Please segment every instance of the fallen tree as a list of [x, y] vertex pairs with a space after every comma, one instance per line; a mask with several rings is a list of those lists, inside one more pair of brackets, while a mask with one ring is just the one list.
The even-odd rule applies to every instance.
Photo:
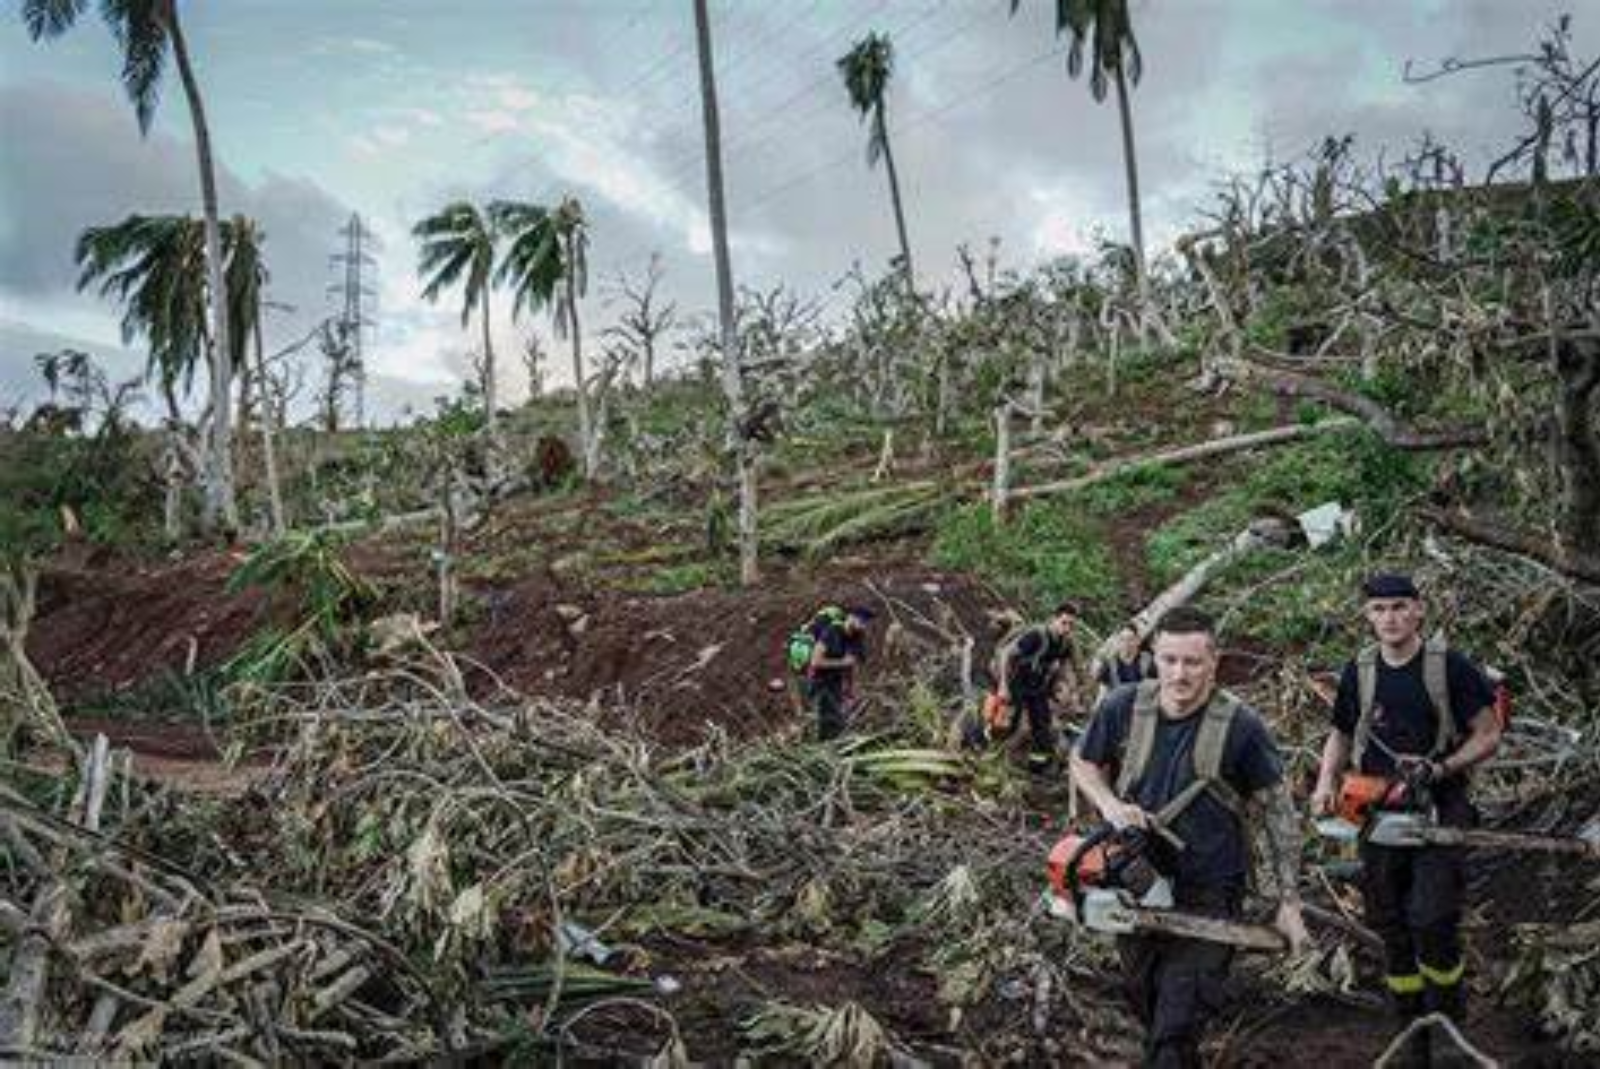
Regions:
[[1009, 490], [1009, 499], [1023, 499], [1076, 491], [1146, 468], [1186, 464], [1205, 459], [1279, 445], [1331, 433], [1347, 431], [1360, 425], [1360, 421], [1352, 417], [1338, 417], [1311, 424], [1297, 424], [1233, 436], [1138, 456], [1107, 461], [1085, 474], [1064, 480]]

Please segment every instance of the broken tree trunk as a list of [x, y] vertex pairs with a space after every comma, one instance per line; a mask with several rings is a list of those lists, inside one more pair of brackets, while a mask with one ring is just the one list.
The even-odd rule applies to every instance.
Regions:
[[1487, 429], [1480, 426], [1446, 428], [1438, 431], [1420, 431], [1406, 424], [1373, 399], [1341, 388], [1317, 377], [1243, 358], [1219, 358], [1213, 365], [1226, 378], [1268, 386], [1275, 391], [1318, 401], [1359, 418], [1390, 446], [1401, 450], [1418, 451], [1482, 446], [1490, 440]]
[[79, 747], [64, 725], [50, 690], [29, 659], [26, 649], [28, 630], [34, 613], [36, 596], [36, 575], [20, 564], [0, 571], [0, 752], [8, 752], [18, 730], [25, 726], [31, 728], [51, 744], [61, 746], [75, 755]]
[[997, 527], [1005, 522], [1010, 478], [1011, 428], [1012, 405], [1009, 400], [1003, 400], [994, 411], [996, 430], [996, 448], [991, 496], [992, 519]]
[[[1164, 614], [1191, 601], [1214, 575], [1243, 557], [1275, 542], [1253, 524], [1232, 538], [1227, 545], [1203, 559], [1175, 583], [1167, 588], [1134, 616], [1130, 623], [1142, 639], [1149, 635]], [[1115, 654], [1116, 636], [1113, 631], [1096, 653], [1102, 661]]]
[[[35, 898], [29, 913], [30, 927], [17, 942], [10, 964], [8, 984], [0, 1000], [0, 1054], [25, 1058], [33, 1053], [40, 1028], [44, 997], [48, 987], [51, 950], [65, 936], [72, 918], [72, 890], [60, 877], [48, 879]], [[82, 774], [70, 813], [73, 822], [87, 831], [97, 832], [111, 773], [109, 741], [99, 734], [82, 762]], [[64, 857], [57, 857], [51, 867], [54, 872], [67, 871]]]
[[1031, 487], [1019, 487], [1009, 491], [1009, 498], [1028, 498], [1079, 490], [1146, 467], [1185, 464], [1198, 460], [1281, 444], [1327, 433], [1344, 431], [1360, 425], [1360, 421], [1352, 417], [1339, 417], [1314, 424], [1281, 427], [1224, 438], [1135, 457], [1110, 461], [1081, 476]]

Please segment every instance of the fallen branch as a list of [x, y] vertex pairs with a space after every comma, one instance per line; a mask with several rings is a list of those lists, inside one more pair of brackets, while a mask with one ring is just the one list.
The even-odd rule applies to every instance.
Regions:
[[1467, 540], [1532, 559], [1570, 577], [1600, 584], [1600, 558], [1567, 548], [1549, 537], [1531, 534], [1457, 510], [1424, 508], [1419, 511], [1429, 521]]
[[[44, 996], [48, 989], [52, 946], [64, 936], [71, 922], [73, 893], [61, 877], [45, 882], [29, 911], [29, 929], [17, 943], [9, 967], [9, 981], [0, 1002], [0, 1054], [32, 1050], [41, 1021]], [[109, 781], [109, 743], [104, 735], [97, 735], [83, 762], [79, 787], [72, 809], [75, 820], [88, 831], [97, 831]]]
[[1406, 424], [1374, 399], [1346, 390], [1318, 377], [1240, 357], [1219, 358], [1215, 365], [1226, 377], [1267, 386], [1278, 392], [1321, 402], [1358, 418], [1392, 447], [1407, 451], [1425, 451], [1476, 447], [1489, 443], [1488, 431], [1481, 427], [1457, 427], [1434, 431], [1420, 431]]
[[1186, 464], [1199, 460], [1282, 444], [1324, 434], [1349, 430], [1361, 425], [1361, 421], [1351, 417], [1339, 417], [1314, 424], [1298, 424], [1223, 438], [1130, 458], [1112, 460], [1081, 476], [1042, 485], [1012, 489], [1008, 495], [1010, 499], [1028, 498], [1080, 490], [1149, 467]]

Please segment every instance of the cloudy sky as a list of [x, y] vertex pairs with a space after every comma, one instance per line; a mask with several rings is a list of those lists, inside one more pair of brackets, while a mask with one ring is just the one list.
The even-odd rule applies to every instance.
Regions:
[[[708, 307], [712, 288], [691, 0], [238, 0], [180, 3], [214, 135], [224, 213], [245, 212], [264, 225], [275, 299], [294, 308], [269, 320], [269, 347], [290, 341], [334, 307], [328, 293], [341, 226], [357, 211], [378, 236], [376, 332], [367, 345], [379, 417], [452, 389], [478, 335], [461, 331], [456, 302], [422, 303], [409, 226], [449, 200], [580, 198], [591, 220], [591, 289], [584, 315], [597, 328], [614, 314], [605, 297], [618, 271], [640, 272], [653, 250], [662, 254], [668, 293], [689, 311]], [[948, 279], [958, 242], [999, 238], [1003, 263], [1019, 267], [1123, 235], [1126, 221], [1115, 108], [1067, 79], [1047, 0], [1032, 0], [1011, 20], [1003, 0], [712, 0], [736, 280], [763, 287], [781, 281], [840, 308], [832, 284], [855, 263], [878, 272], [895, 249], [884, 176], [865, 167], [863, 134], [832, 63], [868, 30], [889, 33], [897, 53], [888, 111], [915, 255], [925, 286]], [[1404, 84], [1403, 65], [1525, 50], [1561, 11], [1574, 14], [1578, 53], [1600, 53], [1600, 0], [1132, 0], [1146, 70], [1133, 104], [1150, 238], [1157, 248], [1185, 226], [1222, 176], [1299, 153], [1328, 134], [1352, 132], [1366, 149], [1401, 148], [1427, 130], [1478, 159], [1504, 145], [1518, 125], [1507, 71], [1468, 74], [1424, 85]], [[111, 35], [92, 13], [66, 38], [35, 45], [16, 16], [0, 28], [0, 406], [37, 392], [31, 354], [73, 343], [135, 371], [143, 355], [121, 348], [114, 309], [73, 287], [72, 242], [82, 229], [140, 211], [197, 211], [199, 203], [189, 118], [173, 71], [151, 135], [142, 139], [116, 79], [119, 60]], [[525, 388], [515, 356], [529, 330], [547, 334], [548, 323], [498, 316], [493, 328], [511, 398]]]

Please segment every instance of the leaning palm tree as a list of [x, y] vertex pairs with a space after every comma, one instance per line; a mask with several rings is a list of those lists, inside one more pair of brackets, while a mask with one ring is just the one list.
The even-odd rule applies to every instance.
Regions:
[[[1127, 0], [1056, 0], [1056, 34], [1067, 32], [1072, 37], [1067, 59], [1068, 76], [1077, 78], [1084, 69], [1086, 44], [1089, 55], [1089, 83], [1092, 96], [1097, 102], [1104, 101], [1109, 84], [1116, 87], [1130, 216], [1130, 233], [1139, 298], [1140, 333], [1143, 337], [1151, 308], [1144, 243], [1129, 83], [1138, 84], [1142, 74], [1142, 58], [1133, 30]], [[1012, 15], [1018, 10], [1021, 0], [1011, 0]]]
[[870, 169], [882, 157], [887, 172], [895, 221], [899, 240], [901, 265], [909, 288], [914, 290], [914, 273], [897, 172], [891, 149], [887, 126], [885, 97], [892, 73], [893, 55], [891, 42], [886, 34], [870, 33], [837, 62], [853, 107], [870, 126], [867, 148], [867, 162]]
[[121, 329], [124, 345], [142, 336], [147, 344], [146, 377], [157, 384], [173, 423], [180, 422], [179, 397], [188, 392], [208, 342], [206, 315], [208, 291], [203, 228], [188, 216], [132, 216], [120, 223], [86, 229], [78, 239], [74, 255], [80, 271], [77, 285], [81, 291], [98, 282], [99, 293], [122, 305]]
[[549, 306], [557, 336], [571, 341], [580, 440], [586, 478], [593, 478], [597, 471], [599, 436], [593, 422], [578, 306], [587, 289], [587, 227], [582, 206], [575, 198], [567, 197], [553, 210], [520, 202], [499, 201], [490, 206], [490, 213], [508, 244], [494, 279], [511, 286], [513, 315]]
[[[141, 336], [147, 343], [146, 378], [156, 383], [167, 407], [171, 448], [184, 464], [204, 474], [204, 456], [195, 454], [183, 431], [179, 399], [191, 390], [195, 372], [211, 350], [206, 311], [210, 300], [204, 223], [187, 216], [132, 216], [117, 224], [89, 228], [80, 235], [75, 248], [80, 290], [98, 283], [99, 293], [120, 303], [123, 313], [121, 324], [124, 345]], [[245, 333], [254, 331], [259, 359], [261, 294], [267, 277], [261, 246], [261, 233], [254, 221], [237, 216], [221, 230], [225, 259], [225, 300], [238, 331], [229, 352], [230, 375], [246, 365]], [[177, 537], [179, 465], [170, 465], [168, 483], [167, 531]], [[277, 502], [275, 473], [269, 472], [269, 483], [274, 495], [274, 524], [281, 527], [281, 509]], [[268, 443], [268, 464], [273, 460]]]
[[718, 300], [719, 330], [723, 361], [722, 381], [729, 412], [727, 443], [735, 465], [740, 497], [738, 532], [741, 584], [750, 586], [759, 580], [757, 473], [751, 438], [743, 431], [748, 424], [734, 306], [734, 289], [728, 241], [719, 117], [709, 16], [706, 0], [694, 0], [706, 159], [708, 200]]
[[[123, 59], [122, 82], [135, 110], [141, 133], [148, 134], [159, 98], [161, 80], [169, 48], [176, 63], [187, 102], [196, 142], [204, 218], [204, 248], [211, 300], [211, 391], [209, 429], [205, 452], [205, 520], [208, 527], [220, 519], [229, 526], [238, 526], [232, 469], [230, 408], [232, 361], [225, 356], [234, 350], [223, 281], [224, 259], [211, 139], [198, 83], [180, 21], [176, 0], [100, 0], [99, 11], [121, 47]], [[87, 0], [23, 0], [22, 14], [32, 39], [56, 38], [71, 29], [88, 5]]]
[[496, 230], [489, 213], [468, 202], [460, 201], [449, 204], [435, 214], [417, 223], [411, 232], [421, 243], [419, 272], [426, 280], [422, 295], [428, 301], [436, 301], [445, 289], [460, 284], [462, 291], [461, 321], [463, 329], [468, 325], [474, 308], [478, 310], [482, 327], [484, 354], [483, 387], [487, 426], [492, 441], [497, 427], [497, 397], [495, 364], [491, 336], [490, 298], [491, 280], [495, 254]]

